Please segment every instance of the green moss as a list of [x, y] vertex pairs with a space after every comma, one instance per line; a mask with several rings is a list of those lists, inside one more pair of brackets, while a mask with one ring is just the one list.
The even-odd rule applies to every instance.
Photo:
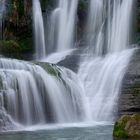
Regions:
[[48, 73], [54, 76], [60, 77], [61, 73], [60, 75], [60, 70], [56, 65], [48, 63], [38, 62], [33, 62], [36, 64], [40, 66], [45, 69]]
[[119, 138], [139, 138], [140, 136], [140, 114], [135, 114], [130, 116], [126, 115], [125, 115], [122, 117], [115, 123], [113, 132], [113, 136]]
[[42, 0], [41, 3], [42, 1], [42, 5], [47, 5], [48, 4], [48, 0]]
[[113, 134], [115, 137], [122, 138], [127, 138], [128, 136], [123, 127], [123, 126], [117, 123], [116, 122]]
[[17, 10], [19, 18], [21, 18], [24, 14], [24, 1], [22, 0], [17, 0], [16, 5], [17, 3]]
[[34, 51], [33, 50], [33, 46], [32, 39], [30, 38], [25, 38], [17, 41], [20, 47], [21, 53], [26, 53]]
[[123, 116], [119, 121], [115, 123], [115, 124], [113, 132], [113, 136], [120, 138], [127, 138], [128, 136], [127, 132], [125, 131], [125, 127], [127, 122], [130, 117], [128, 116]]
[[134, 114], [134, 116], [133, 114], [131, 118], [135, 120], [136, 121], [140, 121], [140, 114]]
[[78, 7], [78, 10], [85, 11], [87, 8], [87, 4], [84, 0], [80, 0]]
[[16, 54], [20, 53], [20, 47], [18, 43], [16, 41], [12, 40], [7, 40], [9, 41], [5, 40], [1, 40], [3, 41], [0, 41], [0, 53], [5, 54]]
[[8, 57], [21, 58], [22, 55], [27, 53], [27, 54], [32, 52], [33, 50], [32, 39], [30, 38], [24, 38], [26, 39], [16, 40], [4, 40], [0, 41], [0, 53]]

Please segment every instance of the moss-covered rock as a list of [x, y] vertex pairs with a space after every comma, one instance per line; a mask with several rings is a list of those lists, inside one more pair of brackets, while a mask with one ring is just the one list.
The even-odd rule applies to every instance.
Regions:
[[113, 132], [113, 136], [119, 138], [140, 138], [140, 114], [135, 114], [133, 115], [125, 115], [120, 118], [115, 124]]
[[18, 40], [1, 40], [0, 43], [0, 54], [7, 57], [22, 59], [23, 55], [25, 54], [26, 57], [26, 54], [29, 54], [33, 52], [33, 48], [32, 43], [30, 38], [24, 38], [26, 39]]
[[20, 47], [20, 50], [22, 54], [24, 53], [28, 53], [33, 52], [34, 48], [33, 47], [33, 43], [31, 38], [23, 38], [19, 40], [17, 40], [17, 41]]
[[19, 44], [15, 41], [14, 40], [10, 40], [6, 41], [7, 40], [3, 40], [1, 41], [0, 42], [0, 54], [4, 54], [8, 55], [12, 54], [16, 55], [14, 54], [18, 55], [20, 52], [20, 48]]
[[54, 64], [52, 64], [44, 62], [33, 62], [36, 64], [40, 66], [44, 69], [50, 74], [54, 76], [60, 77], [61, 73], [60, 75], [60, 69]]

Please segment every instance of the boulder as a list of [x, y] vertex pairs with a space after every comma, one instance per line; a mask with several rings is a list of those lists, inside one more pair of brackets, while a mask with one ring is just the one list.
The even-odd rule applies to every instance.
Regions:
[[140, 114], [135, 114], [133, 115], [124, 115], [115, 123], [113, 132], [113, 136], [119, 138], [139, 138], [140, 140]]

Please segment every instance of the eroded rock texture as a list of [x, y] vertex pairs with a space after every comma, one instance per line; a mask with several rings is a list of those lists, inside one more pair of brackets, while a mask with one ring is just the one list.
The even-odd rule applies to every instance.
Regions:
[[140, 112], [140, 50], [137, 50], [134, 54], [130, 63], [126, 74], [123, 81], [121, 95], [120, 94], [119, 105], [119, 115], [126, 114], [132, 114], [138, 112]]

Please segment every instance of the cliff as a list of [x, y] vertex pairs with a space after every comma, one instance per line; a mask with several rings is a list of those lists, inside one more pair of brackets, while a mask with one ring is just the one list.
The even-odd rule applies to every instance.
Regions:
[[119, 101], [119, 111], [118, 109], [119, 115], [130, 114], [132, 114], [140, 112], [140, 50], [136, 50], [136, 52], [134, 54], [130, 63], [127, 71], [124, 78], [122, 86], [122, 89]]

